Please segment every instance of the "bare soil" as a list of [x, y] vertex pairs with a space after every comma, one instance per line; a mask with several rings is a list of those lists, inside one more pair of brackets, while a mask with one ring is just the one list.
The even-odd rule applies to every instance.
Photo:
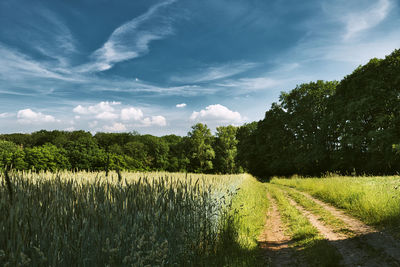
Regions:
[[378, 230], [371, 226], [367, 225], [356, 218], [347, 214], [341, 210], [331, 205], [317, 199], [304, 192], [298, 191], [321, 206], [328, 211], [332, 213], [331, 214], [340, 219], [347, 224], [348, 228], [357, 235], [362, 242], [366, 242], [368, 245], [381, 254], [386, 254], [386, 258], [392, 258], [391, 266], [400, 266], [400, 241], [396, 239], [387, 232]]
[[290, 247], [291, 239], [285, 233], [285, 227], [281, 220], [280, 214], [278, 210], [276, 201], [268, 195], [270, 202], [270, 206], [269, 211], [267, 216], [267, 220], [262, 234], [258, 237], [259, 246], [265, 251], [264, 255], [267, 262], [272, 266], [299, 266], [298, 260], [295, 259], [294, 254], [294, 250]]
[[[344, 222], [344, 227], [349, 233], [336, 231], [328, 224], [323, 222], [319, 216], [305, 209], [297, 203], [286, 194], [291, 204], [299, 210], [331, 245], [341, 254], [343, 259], [340, 265], [347, 266], [364, 266], [368, 267], [379, 266], [400, 266], [400, 241], [392, 236], [387, 232], [380, 231], [373, 227], [365, 224], [356, 218], [333, 206], [317, 199], [306, 193], [296, 190], [316, 203], [336, 217]], [[267, 196], [270, 202], [270, 207], [264, 229], [258, 239], [259, 245], [264, 251], [264, 257], [269, 266], [306, 266], [304, 259], [298, 258], [299, 255], [296, 251], [289, 236], [285, 234], [286, 227], [282, 220], [275, 200], [268, 194]]]
[[335, 247], [337, 251], [341, 254], [343, 259], [342, 263], [343, 266], [366, 266], [370, 267], [375, 266], [382, 266], [382, 259], [371, 257], [369, 253], [360, 248], [358, 242], [354, 239], [348, 238], [348, 236], [342, 233], [338, 233], [322, 222], [319, 217], [313, 214], [299, 205], [292, 199], [288, 197], [290, 202], [292, 206], [296, 207], [310, 222], [329, 243]]

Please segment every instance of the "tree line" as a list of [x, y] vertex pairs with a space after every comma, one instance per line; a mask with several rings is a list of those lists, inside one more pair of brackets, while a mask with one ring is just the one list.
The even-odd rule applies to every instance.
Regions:
[[0, 163], [3, 168], [7, 166], [19, 170], [33, 170], [37, 171], [46, 170], [55, 171], [60, 169], [97, 171], [102, 170], [164, 171], [177, 172], [218, 173], [236, 173], [242, 171], [235, 163], [237, 153], [236, 148], [236, 134], [237, 128], [233, 126], [225, 126], [217, 127], [216, 134], [212, 135], [210, 130], [206, 125], [199, 123], [194, 125], [188, 135], [184, 137], [173, 135], [158, 137], [150, 135], [141, 135], [136, 132], [126, 133], [97, 133], [93, 136], [90, 132], [80, 131], [71, 132], [54, 130], [50, 131], [43, 130], [29, 134], [14, 133], [0, 135]]
[[365, 65], [359, 67], [341, 81], [318, 81], [299, 85], [289, 92], [282, 92], [278, 102], [272, 104], [263, 120], [246, 124], [240, 127], [228, 126], [218, 127], [214, 136], [206, 125], [199, 123], [193, 126], [190, 132], [184, 137], [173, 135], [158, 137], [150, 135], [141, 135], [136, 132], [126, 133], [99, 133], [93, 134], [83, 131], [66, 132], [62, 131], [40, 131], [29, 134], [0, 134], [0, 164], [18, 169], [47, 170], [67, 169], [84, 170], [132, 170], [143, 171], [156, 170], [213, 173], [234, 173], [246, 171], [258, 177], [301, 175], [319, 175], [329, 172], [344, 174], [397, 174], [400, 169], [400, 50], [396, 50], [384, 59], [372, 59]]
[[365, 174], [370, 175], [397, 174], [400, 169], [400, 50], [396, 50], [384, 59], [372, 59], [365, 65], [359, 67], [352, 73], [339, 82], [330, 82], [318, 81], [300, 85], [288, 93], [281, 93], [278, 103], [273, 103], [271, 107], [265, 114], [265, 118], [257, 123], [250, 124], [238, 130], [247, 136], [243, 150], [239, 147], [239, 157], [245, 161], [245, 165], [250, 172], [258, 176], [265, 177], [276, 175], [286, 176], [296, 174], [313, 176], [329, 172], [334, 172], [342, 174]]

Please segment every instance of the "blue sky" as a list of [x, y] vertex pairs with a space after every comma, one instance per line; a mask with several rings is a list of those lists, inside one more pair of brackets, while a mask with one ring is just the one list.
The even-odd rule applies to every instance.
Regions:
[[356, 67], [374, 57], [382, 58], [400, 46], [400, 10], [398, 0], [273, 0], [269, 1], [249, 0], [150, 0], [142, 1], [120, 0], [54, 0], [42, 1], [20, 0], [1, 0], [0, 6], [0, 133], [30, 132], [42, 129], [79, 130], [117, 132], [134, 130], [155, 135], [174, 134], [185, 135], [194, 123], [203, 122], [213, 129], [220, 125], [237, 125], [261, 119], [272, 102], [276, 102], [281, 91], [289, 91], [298, 84], [318, 80], [340, 80]]

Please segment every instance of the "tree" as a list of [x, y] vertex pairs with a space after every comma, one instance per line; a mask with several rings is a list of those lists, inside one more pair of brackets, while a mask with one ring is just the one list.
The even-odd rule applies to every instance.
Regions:
[[245, 171], [250, 172], [250, 165], [257, 159], [256, 148], [256, 140], [257, 122], [253, 122], [251, 123], [245, 124], [241, 126], [237, 129], [236, 140], [237, 138], [237, 155], [236, 159], [238, 167]]
[[79, 132], [74, 132], [72, 133], [74, 137], [73, 140], [75, 141], [69, 141], [66, 146], [67, 154], [70, 164], [73, 169], [84, 170], [104, 170], [107, 163], [107, 153], [103, 150], [98, 147], [96, 140], [90, 135], [92, 134], [81, 131]]
[[21, 170], [26, 168], [26, 164], [24, 160], [25, 154], [21, 146], [18, 146], [12, 142], [8, 141], [0, 140], [0, 169], [3, 168], [8, 167], [12, 167], [16, 169]]
[[160, 137], [167, 143], [169, 147], [168, 160], [168, 165], [166, 170], [172, 172], [183, 172], [187, 171], [188, 164], [190, 163], [189, 158], [188, 160], [187, 149], [188, 145], [187, 144], [187, 137], [182, 137], [175, 135], [168, 135], [166, 136]]
[[273, 103], [270, 110], [265, 113], [265, 118], [258, 122], [257, 129], [254, 134], [255, 136], [255, 142], [253, 147], [255, 155], [249, 163], [249, 169], [251, 173], [259, 177], [266, 178], [275, 175], [289, 175], [295, 173], [295, 170], [293, 162], [293, 147], [294, 137], [292, 132], [288, 126], [288, 116], [287, 114], [280, 104]]
[[150, 135], [143, 135], [141, 138], [141, 143], [142, 141], [145, 146], [147, 155], [150, 161], [150, 168], [156, 170], [164, 170], [167, 168], [168, 164], [168, 156], [169, 148], [167, 143], [162, 139], [161, 138]]
[[332, 146], [331, 129], [332, 122], [329, 118], [329, 103], [336, 90], [337, 82], [330, 82], [318, 81], [299, 85], [288, 93], [282, 93], [280, 97], [281, 107], [286, 113], [287, 128], [291, 133], [293, 137], [292, 151], [293, 161], [297, 173], [307, 175], [318, 175], [330, 169], [330, 158]]
[[215, 157], [215, 153], [212, 147], [212, 141], [213, 137], [212, 137], [210, 129], [204, 124], [199, 123], [191, 127], [192, 131], [188, 133], [190, 148], [189, 154], [190, 156], [190, 166], [192, 171], [199, 172], [208, 172], [213, 169], [212, 161]]
[[236, 138], [237, 127], [231, 126], [221, 126], [216, 128], [216, 136], [214, 148], [215, 152], [215, 161], [214, 168], [217, 172], [226, 173], [233, 173], [237, 172], [236, 162], [235, 162], [237, 155], [237, 146], [238, 142]]
[[365, 65], [358, 68], [351, 74], [345, 77], [338, 86], [336, 94], [333, 100], [336, 123], [338, 129], [337, 134], [339, 147], [335, 157], [337, 168], [344, 172], [351, 172], [354, 168], [357, 173], [370, 173], [381, 174], [396, 173], [400, 168], [400, 159], [393, 149], [393, 144], [399, 143], [400, 139], [400, 50], [396, 50], [384, 59], [372, 59]]
[[69, 169], [70, 165], [67, 157], [66, 156], [66, 151], [51, 144], [46, 144], [42, 146], [38, 146], [31, 148], [27, 148], [25, 151], [25, 159], [30, 169], [37, 170], [35, 171], [45, 170], [54, 171], [64, 169]]

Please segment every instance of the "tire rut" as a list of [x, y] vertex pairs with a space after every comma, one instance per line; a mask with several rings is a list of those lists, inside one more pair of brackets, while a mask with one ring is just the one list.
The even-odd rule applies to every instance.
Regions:
[[338, 233], [334, 232], [331, 228], [323, 224], [319, 218], [319, 217], [313, 214], [309, 211], [305, 209], [296, 202], [293, 199], [286, 195], [290, 203], [300, 211], [330, 244], [335, 247], [337, 251], [341, 254], [343, 259], [341, 263], [345, 266], [367, 266], [369, 267], [382, 266], [382, 262], [378, 259], [371, 259], [369, 255], [358, 246], [357, 242], [353, 239], [349, 239], [346, 235], [342, 233]]
[[[258, 239], [259, 246], [265, 251], [265, 256], [267, 261], [273, 266], [299, 266], [300, 264], [294, 256], [295, 252], [291, 246], [290, 248], [291, 238], [285, 234], [285, 229], [280, 214], [278, 210], [276, 201], [268, 193], [268, 197], [270, 202], [270, 206], [266, 223], [264, 229], [262, 233]], [[303, 264], [300, 265], [304, 266]]]
[[[378, 231], [378, 230], [345, 213], [337, 208], [320, 200], [315, 198], [308, 194], [304, 192], [294, 189], [297, 192], [303, 195], [316, 203], [336, 217], [343, 221], [347, 226], [347, 228], [353, 232], [357, 236], [358, 242], [365, 243], [371, 248], [380, 253], [385, 259], [385, 260], [390, 262], [390, 266], [400, 266], [400, 241], [392, 237], [389, 233], [385, 232]], [[379, 266], [383, 266], [381, 261]]]

